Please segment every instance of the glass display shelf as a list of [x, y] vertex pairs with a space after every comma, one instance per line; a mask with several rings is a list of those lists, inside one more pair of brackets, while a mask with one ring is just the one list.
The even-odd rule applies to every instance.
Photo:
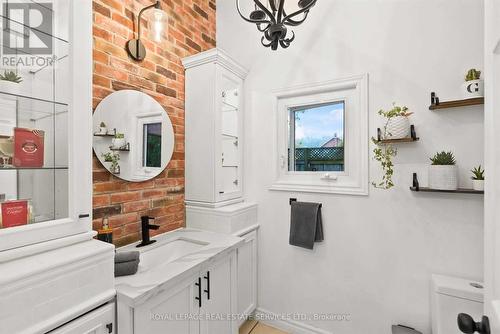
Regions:
[[0, 171], [4, 170], [5, 171], [27, 170], [65, 170], [70, 169], [66, 166], [56, 166], [54, 167], [0, 167]]

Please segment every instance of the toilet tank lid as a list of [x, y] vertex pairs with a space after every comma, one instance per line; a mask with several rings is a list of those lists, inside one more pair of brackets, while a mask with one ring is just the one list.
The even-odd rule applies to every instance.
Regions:
[[433, 288], [436, 293], [448, 295], [454, 297], [462, 298], [473, 301], [480, 302], [484, 302], [484, 292], [483, 283], [481, 282], [454, 277], [439, 275], [432, 275]]

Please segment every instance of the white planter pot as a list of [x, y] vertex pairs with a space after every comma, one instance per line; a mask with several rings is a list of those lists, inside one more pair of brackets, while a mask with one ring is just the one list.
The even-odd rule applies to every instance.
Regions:
[[21, 83], [17, 83], [9, 81], [4, 80], [0, 80], [0, 92], [3, 92], [13, 94], [20, 94], [20, 93], [22, 90]]
[[120, 148], [126, 145], [126, 141], [125, 138], [113, 138], [112, 140], [112, 144], [114, 148]]
[[458, 171], [457, 166], [453, 165], [431, 165], [429, 168], [429, 188], [433, 189], [442, 190], [458, 190]]
[[473, 190], [480, 191], [484, 191], [484, 180], [472, 180]]
[[466, 99], [473, 98], [484, 97], [484, 81], [480, 79], [479, 80], [475, 80], [464, 82], [462, 86], [463, 94], [464, 98]]
[[107, 134], [107, 127], [99, 127], [99, 133], [102, 134]]
[[399, 139], [406, 138], [410, 136], [410, 123], [408, 117], [404, 116], [397, 116], [399, 117], [394, 117], [389, 120], [387, 124], [387, 137], [384, 139]]

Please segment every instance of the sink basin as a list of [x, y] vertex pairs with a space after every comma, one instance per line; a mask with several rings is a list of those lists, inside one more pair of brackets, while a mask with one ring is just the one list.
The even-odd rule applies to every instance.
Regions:
[[177, 238], [177, 239], [161, 242], [161, 241], [146, 247], [140, 249], [140, 266], [143, 270], [147, 270], [171, 262], [184, 256], [192, 253], [209, 244], [201, 241], [182, 238]]

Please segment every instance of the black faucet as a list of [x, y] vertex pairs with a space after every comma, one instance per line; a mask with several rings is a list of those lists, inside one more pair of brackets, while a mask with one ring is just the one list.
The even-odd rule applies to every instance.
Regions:
[[143, 247], [151, 244], [157, 241], [155, 240], [150, 240], [150, 237], [149, 230], [157, 230], [161, 227], [159, 225], [155, 225], [149, 224], [149, 221], [155, 219], [152, 217], [146, 216], [142, 216], [141, 219], [142, 240], [142, 242], [138, 245], [135, 247]]

